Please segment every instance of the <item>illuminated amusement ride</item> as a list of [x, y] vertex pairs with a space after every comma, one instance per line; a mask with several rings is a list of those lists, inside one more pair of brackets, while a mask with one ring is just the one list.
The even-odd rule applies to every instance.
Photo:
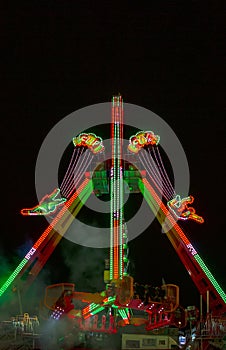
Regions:
[[[164, 166], [159, 149], [160, 137], [150, 130], [140, 131], [130, 137], [126, 146], [127, 156], [131, 161], [125, 162], [123, 139], [123, 103], [121, 95], [112, 97], [111, 148], [111, 154], [106, 163], [104, 141], [93, 133], [82, 133], [73, 138], [74, 150], [67, 170], [60, 187], [44, 197], [36, 207], [21, 210], [21, 214], [29, 216], [41, 215], [54, 217], [51, 222], [14, 271], [0, 288], [0, 297], [12, 283], [16, 284], [23, 283], [23, 289], [27, 288], [37, 276], [62, 238], [90, 195], [94, 193], [99, 196], [106, 194], [110, 195], [110, 244], [109, 259], [105, 261], [104, 281], [106, 285], [106, 289], [97, 293], [77, 292], [73, 283], [60, 283], [46, 287], [44, 304], [49, 310], [50, 317], [55, 319], [68, 318], [83, 332], [89, 331], [103, 333], [116, 333], [120, 327], [133, 326], [143, 327], [145, 332], [171, 326], [184, 328], [189, 317], [189, 310], [184, 310], [179, 303], [179, 289], [177, 285], [164, 283], [160, 288], [148, 285], [144, 286], [137, 284], [129, 274], [129, 261], [128, 234], [124, 214], [124, 197], [125, 189], [124, 182], [126, 182], [131, 193], [142, 193], [148, 204], [161, 225], [165, 233], [199, 291], [203, 299], [208, 305], [208, 313], [215, 317], [221, 317], [226, 311], [226, 297], [225, 293], [185, 234], [179, 224], [180, 220], [192, 220], [198, 223], [203, 223], [203, 219], [191, 205], [195, 199], [191, 196], [183, 198], [176, 193]], [[78, 300], [80, 308], [74, 307]], [[89, 171], [91, 164], [95, 170]], [[56, 230], [60, 226], [60, 234]]]

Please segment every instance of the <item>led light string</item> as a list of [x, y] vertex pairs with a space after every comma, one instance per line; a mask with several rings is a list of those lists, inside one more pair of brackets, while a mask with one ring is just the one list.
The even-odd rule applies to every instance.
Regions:
[[113, 180], [113, 184], [114, 188], [113, 193], [113, 199], [114, 207], [113, 205], [114, 214], [113, 218], [114, 236], [114, 248], [113, 246], [114, 254], [114, 278], [117, 279], [118, 275], [118, 236], [116, 224], [117, 212], [117, 196], [115, 195], [117, 192], [116, 182], [117, 174], [117, 160], [116, 156], [117, 148], [116, 149], [117, 144], [116, 137], [117, 139], [116, 132], [117, 134], [116, 123], [114, 123], [114, 162], [113, 171], [114, 175]]
[[[79, 156], [76, 162], [74, 162], [73, 167], [71, 169], [69, 174], [68, 175], [67, 180], [64, 186], [64, 187], [65, 188], [60, 190], [65, 194], [68, 190], [69, 186], [70, 187], [74, 180], [75, 170], [77, 174], [78, 172], [78, 168], [76, 168], [81, 166], [81, 162], [79, 163], [80, 156], [84, 153], [85, 149], [86, 148], [80, 148], [80, 149], [78, 153], [78, 157]], [[84, 156], [83, 159], [84, 161]], [[66, 195], [65, 196], [66, 198]]]
[[81, 160], [81, 157], [85, 151], [85, 147], [82, 147], [81, 151], [80, 152], [79, 157], [76, 163], [74, 163], [74, 165], [70, 172], [70, 175], [68, 177], [67, 183], [64, 190], [65, 197], [67, 197], [67, 193], [71, 190], [71, 187], [73, 187], [75, 179], [79, 173], [80, 170], [84, 162], [86, 157], [84, 155]]
[[122, 158], [123, 134], [123, 101], [120, 106], [120, 152], [120, 183], [121, 201], [120, 205], [121, 210], [120, 223], [121, 245], [121, 277], [123, 276], [125, 271], [124, 262], [124, 257], [125, 251], [123, 248], [123, 244], [124, 224], [124, 205], [123, 207], [124, 199], [124, 191], [123, 174], [122, 161], [121, 156]]
[[120, 196], [121, 200], [120, 205], [120, 276], [122, 277], [124, 273], [124, 254], [125, 252], [123, 248], [123, 235], [124, 227], [123, 223], [124, 219], [123, 199], [123, 177], [122, 168], [120, 165]]
[[[169, 186], [168, 182], [162, 172], [160, 173], [159, 169], [161, 169], [160, 164], [160, 162], [156, 163], [152, 156], [150, 148], [148, 148], [148, 155], [147, 152], [143, 150], [139, 152], [139, 158], [147, 172], [150, 177], [158, 190], [164, 198], [168, 201], [174, 197], [175, 196], [175, 192], [172, 185]], [[141, 159], [140, 154], [143, 158], [143, 162]]]
[[121, 157], [122, 149], [122, 120], [123, 114], [122, 107], [122, 101], [120, 97], [121, 96], [113, 98], [112, 103], [112, 127], [111, 131], [112, 147], [112, 159], [110, 181], [111, 207], [112, 212], [111, 216], [110, 239], [110, 279], [114, 278], [115, 279], [122, 278], [124, 272], [123, 245], [123, 176], [121, 163], [122, 163]]
[[[149, 158], [150, 161], [153, 168], [155, 168], [158, 174], [160, 181], [163, 185], [163, 188], [167, 194], [167, 197], [165, 197], [167, 200], [172, 199], [173, 194], [174, 190], [172, 191], [165, 179], [161, 172], [161, 168], [159, 164], [159, 162], [155, 161], [152, 155], [150, 148], [148, 148]], [[153, 150], [154, 152], [154, 147]]]
[[78, 147], [74, 147], [73, 153], [68, 167], [65, 175], [61, 184], [60, 189], [61, 187], [61, 191], [63, 194], [66, 187], [67, 189], [67, 185], [72, 173], [74, 172], [74, 169], [76, 165], [78, 159], [80, 155], [84, 152], [84, 148]]
[[[69, 198], [74, 191], [75, 191], [84, 175], [85, 171], [89, 166], [92, 161], [94, 156], [90, 153], [87, 157], [84, 165], [80, 174], [79, 170], [77, 173], [79, 173], [79, 174], [78, 178], [75, 173], [71, 188], [70, 187], [70, 191], [68, 191], [68, 196], [67, 194], [68, 198]], [[76, 179], [76, 182], [74, 182], [74, 179]]]
[[122, 187], [121, 166], [121, 140], [120, 138], [121, 134], [120, 125], [117, 121], [117, 154], [118, 158], [117, 163], [117, 186], [118, 196], [117, 194], [118, 206], [117, 210], [118, 212], [118, 216], [117, 229], [119, 237], [119, 277], [122, 277], [123, 273], [123, 255], [122, 234], [122, 208], [123, 202], [122, 191]]
[[[152, 149], [154, 156], [156, 160], [161, 173], [163, 177], [168, 185], [168, 187], [171, 191], [172, 195], [171, 193], [172, 199], [176, 194], [176, 193], [167, 173], [164, 165], [162, 159], [159, 149], [159, 147], [153, 147]], [[151, 153], [150, 151], [149, 154]]]
[[160, 193], [160, 194], [164, 196], [164, 198], [168, 200], [169, 194], [170, 193], [166, 192], [166, 188], [163, 185], [163, 184], [156, 175], [153, 169], [150, 165], [150, 159], [146, 160], [144, 155], [146, 155], [146, 151], [144, 151], [138, 154], [139, 159], [142, 164], [148, 175], [152, 181], [152, 183], [153, 183]]
[[[148, 173], [150, 177], [155, 179], [154, 183], [156, 184], [157, 182], [158, 186], [157, 187], [161, 194], [162, 196], [163, 194], [164, 198], [168, 199], [168, 197], [171, 197], [170, 192], [166, 185], [165, 186], [164, 180], [161, 175], [157, 166], [152, 157], [148, 155], [146, 151], [144, 151], [140, 154], [142, 154], [144, 159], [145, 159], [146, 166], [148, 167], [149, 171]], [[152, 177], [151, 175], [152, 173]], [[144, 166], [145, 168], [145, 165]]]
[[70, 197], [71, 193], [75, 190], [83, 176], [84, 176], [85, 171], [89, 166], [94, 156], [90, 151], [87, 156], [87, 157], [84, 156], [78, 167], [73, 175], [73, 176], [67, 189], [65, 192], [65, 197]]
[[113, 247], [114, 243], [113, 238], [114, 231], [113, 226], [114, 209], [113, 208], [113, 168], [111, 168], [110, 179], [110, 194], [111, 198], [110, 203], [111, 216], [110, 229], [110, 280], [114, 279], [113, 278]]
[[128, 257], [129, 257], [128, 237], [127, 233], [128, 233], [126, 224], [124, 221], [123, 228], [123, 270], [123, 274], [125, 277], [128, 273], [129, 265], [130, 262]]
[[115, 163], [114, 156], [115, 149], [114, 130], [115, 127], [114, 122], [114, 98], [112, 98], [112, 110], [111, 117], [112, 121], [111, 126], [111, 160], [110, 181], [110, 207], [111, 211], [110, 230], [110, 280], [112, 280], [114, 276], [114, 161]]

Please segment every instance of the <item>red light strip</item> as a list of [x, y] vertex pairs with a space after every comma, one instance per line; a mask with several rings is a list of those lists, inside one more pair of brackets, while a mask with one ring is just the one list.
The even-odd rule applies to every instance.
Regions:
[[54, 226], [68, 209], [73, 202], [87, 185], [92, 180], [86, 179], [84, 181], [78, 189], [66, 203], [64, 203], [64, 206], [52, 222], [47, 228], [36, 242], [23, 259], [14, 271], [9, 277], [0, 289], [0, 296], [2, 295], [9, 286], [15, 279], [17, 276], [26, 265], [30, 259], [32, 255], [36, 252], [37, 249], [45, 239], [51, 231], [52, 230]]
[[51, 223], [39, 238], [31, 249], [35, 248], [34, 249], [36, 250], [45, 239], [57, 223], [59, 220], [64, 214], [75, 200], [86, 186], [87, 186], [90, 180], [89, 179], [85, 179], [78, 189], [71, 197], [68, 201], [64, 203], [64, 206]]
[[176, 221], [172, 216], [168, 209], [166, 207], [162, 202], [152, 187], [147, 180], [148, 179], [143, 178], [142, 181], [145, 186], [145, 188], [149, 191], [151, 195], [155, 200], [158, 205], [166, 216], [166, 220], [169, 220], [172, 225], [172, 226], [177, 232], [180, 237], [186, 245], [191, 244], [190, 242], [185, 235], [182, 230], [179, 226]]
[[[110, 262], [110, 274], [111, 278], [117, 279], [123, 276], [123, 264], [122, 227], [122, 203], [123, 201], [121, 187], [122, 186], [121, 179], [121, 166], [122, 162], [121, 160], [123, 131], [122, 128], [123, 109], [122, 108], [122, 96], [114, 96], [112, 100], [112, 124], [111, 129], [112, 151], [111, 174], [111, 233]], [[113, 257], [113, 262], [111, 261]]]

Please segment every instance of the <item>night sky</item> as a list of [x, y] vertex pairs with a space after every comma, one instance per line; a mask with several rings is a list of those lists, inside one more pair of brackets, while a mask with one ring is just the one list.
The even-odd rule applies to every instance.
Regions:
[[[0, 253], [1, 257], [0, 278], [2, 284], [7, 277], [8, 267], [14, 269], [31, 245], [41, 234], [47, 225], [45, 219], [20, 216], [20, 209], [33, 206], [37, 203], [35, 187], [35, 164], [40, 147], [47, 134], [56, 123], [75, 110], [93, 104], [110, 101], [113, 94], [121, 93], [125, 102], [145, 107], [163, 118], [175, 132], [184, 148], [190, 166], [190, 194], [194, 195], [196, 211], [206, 219], [203, 226], [189, 221], [184, 226], [189, 238], [222, 287], [226, 288], [225, 229], [224, 217], [225, 177], [224, 163], [225, 159], [225, 65], [222, 54], [225, 49], [224, 34], [223, 1], [187, 1], [176, 1], [119, 2], [103, 1], [33, 1], [25, 5], [20, 3], [16, 7], [2, 11], [1, 46], [1, 132], [2, 146], [1, 177], [1, 208], [2, 220]], [[181, 302], [185, 305], [196, 303], [199, 299], [198, 292], [170, 243], [156, 220], [148, 229], [131, 243], [130, 251], [134, 274], [138, 282], [160, 285], [163, 277], [167, 283], [177, 283], [181, 289]], [[96, 287], [101, 286], [104, 254], [98, 250], [86, 249], [62, 241], [38, 278], [46, 284], [63, 281], [74, 282], [81, 288], [93, 287], [92, 281], [100, 279]], [[95, 273], [98, 269], [100, 276]]]

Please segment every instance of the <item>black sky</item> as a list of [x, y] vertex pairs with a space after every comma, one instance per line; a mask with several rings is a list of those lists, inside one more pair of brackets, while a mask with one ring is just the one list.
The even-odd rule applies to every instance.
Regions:
[[[124, 101], [145, 107], [156, 113], [172, 127], [183, 145], [190, 167], [190, 193], [195, 196], [197, 211], [206, 218], [203, 226], [188, 222], [186, 231], [194, 245], [221, 285], [226, 287], [225, 232], [224, 220], [225, 174], [224, 166], [225, 160], [225, 89], [224, 34], [223, 1], [145, 1], [141, 2], [121, 1], [33, 1], [26, 4], [21, 3], [12, 8], [2, 10], [1, 49], [1, 94], [2, 178], [1, 191], [2, 202], [1, 256], [5, 264], [13, 264], [29, 245], [37, 239], [47, 224], [43, 219], [20, 217], [20, 208], [36, 205], [35, 181], [34, 176], [36, 158], [41, 145], [47, 134], [56, 123], [73, 111], [92, 104], [109, 101], [114, 93], [122, 92]], [[160, 283], [163, 276], [168, 283], [178, 283], [183, 293], [183, 301], [188, 304], [198, 300], [198, 293], [176, 254], [155, 221], [152, 226], [131, 244], [131, 256], [135, 264], [135, 275], [141, 282]], [[73, 249], [66, 244], [60, 248], [57, 257], [65, 258], [65, 249]], [[48, 272], [60, 260], [53, 256], [46, 268]], [[66, 270], [63, 261], [58, 275], [53, 278], [62, 280]], [[5, 272], [1, 267], [1, 280]], [[86, 266], [91, 271], [90, 261]]]

